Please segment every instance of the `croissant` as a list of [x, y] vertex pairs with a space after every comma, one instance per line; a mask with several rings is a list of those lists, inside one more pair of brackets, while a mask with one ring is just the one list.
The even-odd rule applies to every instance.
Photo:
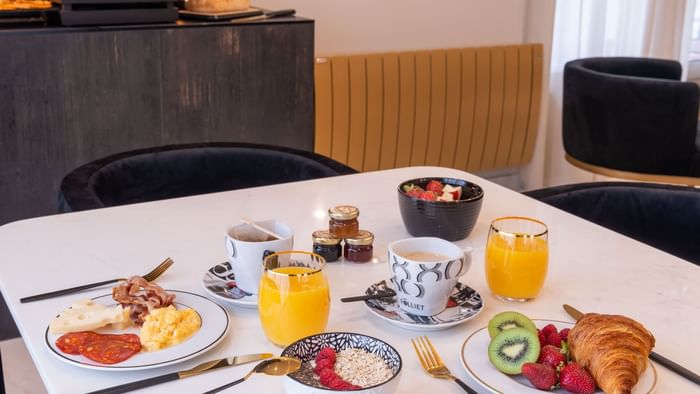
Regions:
[[618, 315], [607, 315], [590, 313], [582, 316], [568, 334], [568, 343], [572, 358], [590, 372], [600, 388], [607, 394], [629, 394], [641, 375], [647, 367], [648, 357], [655, 343], [655, 338], [643, 325], [627, 317]]

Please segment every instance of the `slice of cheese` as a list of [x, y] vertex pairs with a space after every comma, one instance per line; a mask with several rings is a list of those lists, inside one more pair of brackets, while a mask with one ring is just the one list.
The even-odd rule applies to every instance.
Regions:
[[60, 313], [60, 315], [52, 320], [49, 327], [50, 332], [54, 334], [62, 334], [70, 332], [87, 331], [103, 327], [112, 324], [118, 328], [125, 328], [130, 322], [128, 310], [123, 308], [119, 305], [109, 307], [102, 304], [97, 303], [92, 300], [86, 299], [74, 303], [71, 307]]

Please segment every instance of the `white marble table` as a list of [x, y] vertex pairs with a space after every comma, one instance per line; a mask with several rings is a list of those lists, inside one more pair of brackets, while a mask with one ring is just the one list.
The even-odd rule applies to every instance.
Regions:
[[[490, 317], [501, 311], [515, 309], [531, 317], [572, 321], [560, 306], [566, 302], [586, 311], [624, 314], [643, 322], [657, 337], [656, 351], [694, 371], [700, 372], [700, 341], [697, 336], [700, 325], [700, 267], [617, 234], [475, 176], [456, 170], [432, 167], [413, 167], [206, 195], [25, 220], [0, 227], [0, 286], [46, 387], [50, 393], [73, 393], [84, 392], [187, 368], [209, 359], [239, 354], [281, 351], [265, 339], [255, 311], [228, 307], [233, 327], [225, 340], [215, 349], [190, 361], [159, 369], [129, 373], [89, 371], [65, 364], [50, 355], [44, 344], [44, 331], [51, 318], [75, 299], [75, 295], [20, 305], [19, 298], [37, 293], [115, 277], [143, 273], [169, 255], [176, 263], [158, 282], [164, 287], [205, 294], [200, 281], [206, 269], [225, 259], [223, 236], [226, 227], [244, 217], [259, 219], [276, 218], [294, 227], [296, 249], [311, 249], [311, 231], [327, 227], [326, 208], [339, 204], [351, 204], [361, 208], [360, 226], [376, 233], [375, 254], [380, 262], [367, 264], [333, 263], [328, 265], [332, 302], [328, 331], [354, 331], [382, 338], [396, 347], [403, 357], [404, 368], [399, 389], [400, 393], [461, 392], [455, 383], [431, 378], [421, 370], [409, 341], [419, 333], [395, 327], [372, 316], [361, 303], [341, 304], [340, 297], [362, 294], [369, 284], [390, 276], [385, 261], [387, 243], [410, 236], [402, 225], [395, 188], [402, 180], [422, 176], [450, 176], [470, 180], [485, 188], [485, 200], [474, 233], [457, 245], [474, 247], [472, 269], [461, 279], [483, 295], [486, 309], [477, 318], [450, 329], [428, 334], [453, 372], [481, 392], [486, 392], [464, 371], [459, 358], [461, 345], [470, 333], [486, 325]], [[496, 300], [489, 292], [484, 277], [483, 261], [486, 232], [491, 219], [507, 215], [524, 215], [538, 218], [549, 224], [551, 249], [549, 273], [542, 294], [532, 302], [514, 305]], [[252, 367], [246, 364], [150, 388], [149, 393], [198, 393], [238, 378]], [[659, 376], [657, 393], [698, 393], [698, 387], [658, 365]], [[256, 376], [229, 392], [282, 393], [282, 378]], [[104, 294], [110, 288], [103, 288], [81, 294], [88, 297]]]

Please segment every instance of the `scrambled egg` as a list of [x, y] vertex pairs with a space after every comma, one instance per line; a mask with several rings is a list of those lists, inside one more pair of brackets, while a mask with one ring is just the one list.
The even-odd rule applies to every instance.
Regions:
[[172, 305], [165, 308], [154, 309], [145, 317], [143, 326], [140, 332], [140, 340], [143, 347], [146, 351], [153, 351], [165, 348], [182, 342], [188, 338], [201, 327], [201, 320], [199, 315], [195, 310], [191, 309], [176, 310]]

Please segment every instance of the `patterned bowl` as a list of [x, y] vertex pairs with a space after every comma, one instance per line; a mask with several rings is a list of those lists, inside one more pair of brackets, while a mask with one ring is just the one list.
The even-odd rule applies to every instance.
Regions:
[[[401, 183], [397, 188], [400, 211], [405, 227], [410, 234], [417, 237], [426, 236], [438, 237], [450, 241], [456, 241], [466, 238], [471, 233], [479, 215], [483, 199], [484, 193], [481, 187], [468, 181], [454, 178], [432, 177], [412, 179]], [[462, 187], [462, 198], [457, 201], [428, 201], [409, 196], [403, 191], [403, 186], [409, 184], [417, 185], [424, 189], [431, 180], [437, 180], [444, 184]]]
[[352, 393], [373, 394], [390, 394], [396, 392], [399, 383], [402, 366], [402, 360], [397, 350], [386, 342], [373, 337], [357, 333], [339, 332], [332, 332], [318, 334], [303, 338], [291, 344], [284, 349], [281, 355], [299, 358], [302, 362], [302, 369], [285, 377], [285, 393], [290, 394], [327, 394], [339, 391], [324, 387], [318, 383], [314, 384], [308, 382], [314, 374], [310, 363], [323, 348], [329, 347], [338, 352], [349, 349], [362, 349], [379, 357], [389, 370], [389, 378], [380, 383], [360, 389], [347, 391]]

